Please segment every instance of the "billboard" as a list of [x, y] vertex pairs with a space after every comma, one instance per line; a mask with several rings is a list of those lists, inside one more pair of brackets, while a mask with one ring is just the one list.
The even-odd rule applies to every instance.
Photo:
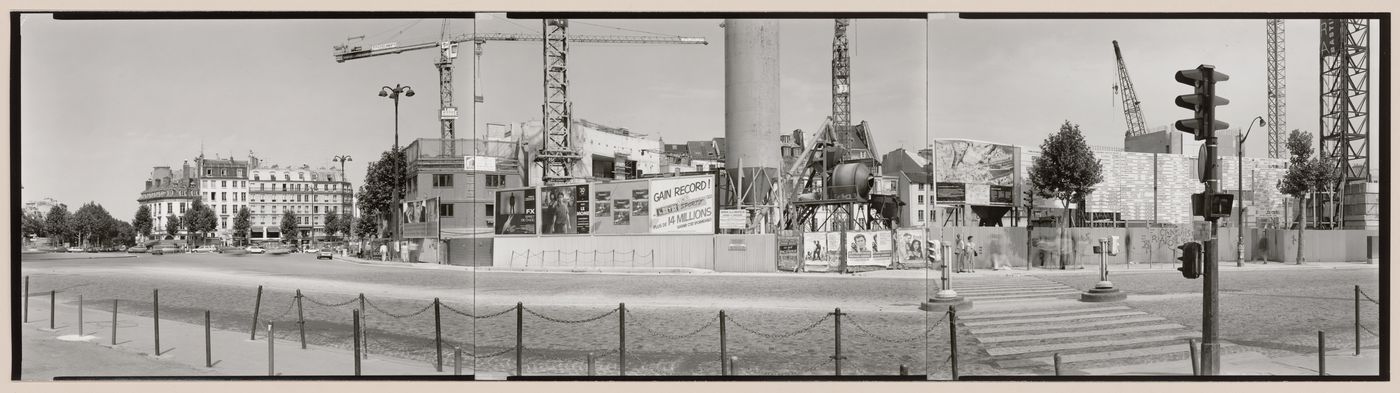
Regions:
[[934, 141], [934, 156], [933, 169], [938, 192], [936, 202], [963, 203], [977, 205], [1009, 205], [1013, 203], [1014, 195], [1008, 201], [1007, 195], [1015, 192], [1001, 193], [1006, 190], [1000, 187], [1014, 188], [1016, 184], [1016, 149], [1012, 146], [965, 140], [938, 139]]
[[648, 233], [649, 221], [645, 218], [648, 216], [646, 198], [649, 198], [649, 181], [645, 180], [632, 180], [591, 184], [593, 219], [591, 223], [591, 234], [639, 234]]
[[696, 176], [694, 177], [660, 178], [651, 180], [649, 197], [651, 211], [650, 222], [650, 233], [713, 234], [715, 229], [716, 202], [715, 177], [709, 176]]
[[928, 247], [923, 229], [912, 228], [914, 229], [901, 229], [897, 230], [896, 249], [897, 258], [902, 261], [908, 263], [923, 263], [928, 254]]
[[847, 257], [847, 265], [852, 267], [861, 266], [871, 266], [888, 267], [892, 261], [893, 253], [893, 244], [892, 233], [885, 231], [851, 231], [846, 233], [848, 250]]
[[536, 221], [536, 189], [526, 189], [498, 191], [496, 201], [495, 234], [537, 234]]
[[803, 271], [824, 272], [836, 268], [839, 263], [840, 253], [840, 232], [808, 232], [803, 234], [802, 248]]
[[563, 186], [541, 187], [540, 192], [540, 221], [540, 234], [585, 234], [590, 232], [589, 199], [589, 185], [564, 185]]

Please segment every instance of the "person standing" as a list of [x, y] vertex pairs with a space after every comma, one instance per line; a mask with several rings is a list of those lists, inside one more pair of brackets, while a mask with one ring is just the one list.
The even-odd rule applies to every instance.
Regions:
[[975, 258], [979, 253], [976, 243], [973, 240], [973, 236], [967, 236], [965, 241], [961, 243], [963, 257], [960, 269], [961, 272], [975, 272]]

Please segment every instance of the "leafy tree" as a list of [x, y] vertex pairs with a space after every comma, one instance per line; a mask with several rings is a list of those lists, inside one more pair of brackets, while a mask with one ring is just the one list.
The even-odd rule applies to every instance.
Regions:
[[[1032, 186], [1040, 197], [1058, 199], [1065, 203], [1065, 218], [1061, 224], [1061, 235], [1062, 241], [1071, 223], [1070, 204], [1077, 202], [1082, 206], [1088, 195], [1094, 191], [1094, 186], [1102, 182], [1101, 165], [1087, 145], [1077, 124], [1066, 121], [1057, 132], [1046, 139], [1041, 146], [1041, 155], [1035, 159], [1029, 174]], [[1060, 263], [1062, 270], [1071, 255], [1062, 251], [1060, 255]]]
[[353, 225], [355, 222], [354, 216], [347, 212], [342, 212], [340, 216], [337, 220], [338, 227], [338, 232], [344, 235], [341, 236], [349, 237], [353, 229]]
[[340, 230], [340, 224], [338, 220], [339, 216], [332, 211], [327, 210], [324, 217], [324, 227], [327, 238], [333, 238]]
[[363, 215], [356, 221], [355, 232], [356, 236], [365, 239], [375, 237], [379, 230], [379, 221], [376, 215]]
[[94, 202], [88, 202], [82, 206], [72, 215], [71, 226], [77, 233], [79, 241], [89, 246], [102, 244], [112, 237], [112, 226], [115, 220], [110, 215], [101, 205]]
[[196, 244], [203, 244], [205, 238], [207, 233], [212, 232], [217, 228], [217, 217], [211, 208], [203, 203], [201, 198], [196, 198], [189, 209], [185, 211], [182, 222], [194, 240]]
[[129, 247], [135, 244], [137, 235], [137, 231], [133, 225], [123, 221], [113, 220], [113, 226], [115, 229], [115, 234], [111, 244], [124, 247]]
[[1300, 264], [1304, 263], [1303, 250], [1304, 207], [1310, 194], [1316, 191], [1330, 189], [1341, 175], [1339, 169], [1318, 158], [1312, 158], [1314, 151], [1310, 134], [1299, 130], [1294, 130], [1289, 134], [1287, 145], [1290, 152], [1289, 165], [1277, 188], [1281, 193], [1292, 197], [1298, 200], [1297, 232], [1298, 246], [1295, 263]]
[[150, 208], [146, 205], [141, 205], [138, 209], [134, 218], [131, 224], [138, 235], [148, 238], [151, 236], [153, 223]]
[[282, 234], [282, 238], [284, 242], [295, 242], [297, 238], [298, 217], [291, 211], [287, 210], [283, 214], [280, 224], [280, 230]]
[[36, 211], [27, 211], [21, 218], [21, 232], [27, 237], [43, 237], [47, 236], [47, 231], [45, 227], [45, 220], [42, 212]]
[[61, 244], [72, 240], [69, 235], [73, 233], [70, 222], [71, 215], [67, 209], [66, 205], [61, 204], [51, 208], [49, 212], [45, 217], [45, 228], [51, 239], [51, 244]]
[[167, 217], [167, 223], [165, 229], [168, 237], [172, 238], [176, 236], [179, 232], [182, 227], [181, 218], [173, 213]]
[[249, 211], [245, 205], [239, 209], [234, 218], [233, 229], [233, 236], [236, 240], [236, 245], [246, 245], [249, 236], [251, 215]]
[[[396, 153], [386, 150], [378, 161], [369, 163], [364, 184], [360, 189], [357, 198], [362, 213], [375, 213], [374, 216], [383, 217], [391, 217], [394, 197], [394, 185], [397, 184], [398, 195], [401, 199], [405, 194], [406, 167], [405, 162], [405, 154], [402, 150]], [[362, 216], [371, 216], [371, 214], [362, 214]]]

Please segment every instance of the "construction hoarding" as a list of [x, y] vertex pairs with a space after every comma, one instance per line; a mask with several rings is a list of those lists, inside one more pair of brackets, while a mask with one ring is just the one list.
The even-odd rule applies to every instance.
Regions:
[[715, 234], [716, 221], [715, 176], [698, 176], [615, 181], [586, 184], [574, 184], [499, 191], [497, 195], [496, 234], [506, 235], [517, 234], [566, 235], [591, 234]]

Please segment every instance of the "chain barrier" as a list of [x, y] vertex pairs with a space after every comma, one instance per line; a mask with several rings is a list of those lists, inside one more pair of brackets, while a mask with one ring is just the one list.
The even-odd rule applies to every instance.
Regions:
[[400, 318], [400, 319], [412, 317], [422, 314], [431, 309], [432, 309], [433, 303], [429, 303], [421, 309], [417, 311], [405, 314], [398, 314], [391, 312], [379, 307], [371, 300], [367, 298], [366, 303], [368, 307], [377, 311], [395, 318]]
[[703, 331], [712, 326], [719, 320], [715, 317], [709, 318], [708, 322], [696, 329], [684, 334], [678, 335], [673, 335], [660, 332], [635, 319], [635, 315], [630, 309], [626, 312], [630, 317], [628, 322], [642, 328], [643, 331], [655, 336], [670, 339], [683, 339], [691, 337], [698, 334]]
[[861, 335], [876, 339], [878, 341], [890, 343], [905, 343], [923, 339], [927, 339], [929, 334], [939, 328], [939, 325], [948, 317], [945, 312], [943, 317], [938, 321], [930, 324], [920, 335], [916, 335], [908, 338], [887, 338], [872, 332], [858, 322], [853, 314], [847, 314], [847, 321], [851, 323]]
[[1363, 291], [1365, 290], [1359, 290], [1358, 292], [1360, 293], [1362, 297], [1376, 305], [1380, 305], [1380, 303], [1376, 300], [1372, 298]]
[[500, 351], [484, 355], [477, 355], [474, 353], [463, 352], [466, 356], [478, 359], [482, 359], [494, 357], [506, 354], [514, 351], [516, 349], [513, 347], [508, 347]]
[[784, 334], [770, 334], [759, 332], [748, 327], [739, 322], [732, 317], [727, 317], [728, 320], [741, 329], [755, 335], [766, 338], [773, 339], [785, 339], [806, 333], [817, 327], [817, 326], [831, 318], [831, 314], [827, 314], [822, 318], [803, 328], [795, 331]]
[[569, 320], [549, 317], [534, 311], [528, 308], [524, 308], [524, 311], [530, 314], [545, 320], [556, 323], [575, 324], [586, 323], [595, 321], [616, 313], [618, 311], [617, 307], [605, 313], [594, 317], [577, 320]]
[[258, 319], [259, 323], [262, 324], [270, 323], [279, 321], [283, 317], [289, 314], [296, 304], [294, 296], [293, 301], [289, 302], [287, 307], [280, 313], [276, 316], [272, 317], [263, 317]]
[[821, 370], [825, 368], [831, 367], [835, 360], [835, 359], [827, 356], [827, 360], [814, 366], [808, 368], [802, 371], [801, 371], [799, 375], [814, 374], [818, 375], [822, 375]]
[[318, 301], [303, 293], [302, 298], [314, 304], [326, 307], [332, 307], [332, 308], [344, 306], [352, 303], [360, 299], [357, 296], [343, 302], [337, 303], [330, 303], [322, 302]]
[[467, 317], [475, 319], [487, 319], [507, 314], [515, 310], [515, 307], [510, 307], [495, 313], [482, 316], [477, 316], [470, 313], [455, 308], [443, 303], [442, 307], [447, 309], [448, 311]]
[[1379, 334], [1373, 331], [1368, 328], [1363, 324], [1359, 325], [1358, 325], [1362, 330], [1378, 338], [1380, 338]]

